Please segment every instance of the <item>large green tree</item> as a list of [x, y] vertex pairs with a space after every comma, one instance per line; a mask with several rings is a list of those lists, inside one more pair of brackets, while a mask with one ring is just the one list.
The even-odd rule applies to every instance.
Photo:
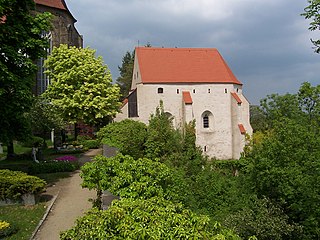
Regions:
[[75, 123], [79, 121], [92, 125], [99, 124], [99, 122], [106, 118], [114, 117], [119, 110], [121, 104], [119, 101], [119, 87], [112, 84], [112, 79], [111, 74], [108, 68], [103, 62], [102, 57], [95, 57], [95, 50], [88, 48], [83, 48], [69, 47], [66, 45], [60, 45], [60, 47], [54, 48], [51, 54], [45, 62], [45, 65], [48, 70], [47, 73], [50, 78], [51, 83], [44, 95], [51, 101], [51, 103], [59, 109], [64, 119], [71, 123]]
[[8, 145], [8, 157], [14, 153], [13, 144], [13, 140], [21, 140], [31, 133], [29, 124], [26, 115], [32, 104], [32, 87], [34, 83], [34, 78], [36, 70], [35, 60], [46, 55], [45, 49], [48, 45], [48, 41], [41, 37], [41, 32], [49, 30], [50, 24], [50, 14], [47, 13], [34, 15], [30, 12], [34, 10], [35, 4], [33, 0], [1, 0], [0, 3], [0, 116], [0, 141]]
[[[309, 28], [311, 31], [319, 30], [320, 22], [320, 0], [308, 0], [309, 5], [303, 10], [306, 11], [302, 14], [306, 19], [310, 19], [311, 20]], [[311, 40], [315, 47], [315, 51], [316, 53], [320, 53], [320, 39], [316, 39], [316, 40], [313, 39]]]
[[132, 78], [133, 75], [134, 59], [135, 52], [133, 51], [131, 54], [128, 50], [124, 56], [123, 55], [122, 61], [122, 65], [118, 67], [120, 75], [117, 79], [117, 83], [118, 83], [120, 87], [121, 97], [122, 100], [127, 97], [131, 88]]
[[302, 226], [303, 234], [299, 239], [320, 239], [320, 207], [319, 203], [320, 189], [319, 181], [320, 177], [320, 139], [319, 135], [320, 121], [320, 113], [319, 109], [320, 103], [320, 86], [312, 86], [308, 83], [304, 83], [300, 88], [297, 94], [278, 96], [267, 102], [264, 109], [268, 109], [267, 113], [275, 113], [268, 116], [273, 116], [270, 120], [272, 127], [269, 135], [264, 138], [261, 144], [254, 146], [251, 154], [246, 159], [248, 166], [249, 181], [259, 197], [266, 196], [278, 204], [284, 209], [284, 213], [288, 215], [290, 221]]

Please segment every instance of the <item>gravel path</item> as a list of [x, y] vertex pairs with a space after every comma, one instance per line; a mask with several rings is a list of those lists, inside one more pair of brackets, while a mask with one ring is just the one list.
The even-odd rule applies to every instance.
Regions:
[[[53, 186], [48, 188], [45, 194], [52, 200], [48, 205], [53, 204], [52, 207], [43, 223], [35, 235], [32, 239], [37, 240], [55, 240], [59, 239], [59, 233], [70, 228], [75, 225], [75, 220], [85, 212], [92, 207], [92, 203], [88, 200], [96, 197], [96, 191], [90, 191], [81, 187], [82, 180], [79, 175], [80, 171], [76, 171], [68, 178], [62, 179]], [[88, 161], [90, 161], [92, 157], [96, 155], [101, 154], [101, 149], [92, 149], [87, 152], [80, 157], [79, 161], [83, 164]]]

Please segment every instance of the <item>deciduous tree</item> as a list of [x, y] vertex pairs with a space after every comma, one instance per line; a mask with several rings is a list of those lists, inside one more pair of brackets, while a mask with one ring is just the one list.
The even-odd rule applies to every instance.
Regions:
[[48, 41], [41, 37], [41, 32], [49, 30], [50, 24], [50, 14], [47, 13], [34, 15], [30, 12], [34, 10], [35, 4], [33, 0], [1, 0], [0, 5], [0, 116], [0, 140], [4, 143], [8, 144], [8, 155], [12, 155], [14, 150], [12, 144], [14, 139], [21, 140], [31, 133], [26, 114], [29, 110], [32, 104], [32, 87], [34, 83], [34, 78], [36, 70], [35, 60], [46, 54], [45, 50], [48, 45]]
[[[304, 9], [305, 12], [301, 15], [303, 16], [307, 19], [309, 19], [311, 20], [309, 28], [311, 31], [319, 30], [320, 24], [320, 1], [318, 0], [308, 0], [309, 5]], [[311, 39], [311, 40], [315, 47], [315, 51], [316, 53], [320, 53], [320, 39], [316, 39], [316, 40]]]
[[109, 117], [114, 117], [119, 110], [120, 105], [119, 98], [119, 87], [112, 84], [112, 78], [107, 66], [103, 62], [102, 57], [95, 57], [95, 50], [88, 48], [83, 49], [74, 47], [69, 47], [66, 45], [60, 45], [60, 47], [53, 49], [52, 53], [44, 63], [48, 70], [47, 73], [50, 78], [51, 82], [45, 94], [52, 104], [59, 109], [64, 119], [71, 123], [75, 123], [79, 121], [92, 125], [97, 124], [101, 119]]

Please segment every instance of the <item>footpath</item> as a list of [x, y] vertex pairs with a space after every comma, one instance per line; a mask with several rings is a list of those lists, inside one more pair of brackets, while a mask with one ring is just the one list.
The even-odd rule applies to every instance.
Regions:
[[[56, 184], [48, 188], [44, 194], [47, 198], [51, 199], [48, 203], [48, 209], [50, 209], [45, 219], [38, 230], [31, 239], [34, 240], [58, 240], [60, 232], [69, 229], [74, 226], [77, 218], [81, 216], [92, 207], [92, 203], [88, 200], [96, 198], [96, 193], [94, 190], [90, 191], [87, 189], [81, 187], [82, 180], [79, 175], [80, 171], [79, 170], [71, 174], [71, 177], [59, 180]], [[102, 153], [102, 149], [92, 149], [82, 155], [79, 159], [80, 164], [82, 165], [86, 162], [90, 161], [92, 157]]]

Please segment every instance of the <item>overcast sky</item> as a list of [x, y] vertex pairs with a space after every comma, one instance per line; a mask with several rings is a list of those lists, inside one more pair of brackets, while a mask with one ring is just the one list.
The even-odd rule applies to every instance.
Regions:
[[302, 82], [308, 81], [315, 85], [320, 83], [320, 54], [314, 53], [310, 38], [320, 38], [320, 31], [312, 32], [308, 30], [309, 22], [300, 15], [307, 4], [307, 0], [66, 0], [69, 10], [78, 21], [75, 25], [84, 38], [84, 45], [96, 49], [97, 55], [101, 55], [111, 71], [114, 81], [119, 76], [118, 67], [121, 63], [123, 55], [128, 51], [133, 51], [135, 46], [143, 46], [149, 43], [155, 47], [168, 47], [217, 48], [239, 80], [244, 84], [244, 93], [252, 104], [258, 104], [260, 99], [271, 93], [296, 93]]

